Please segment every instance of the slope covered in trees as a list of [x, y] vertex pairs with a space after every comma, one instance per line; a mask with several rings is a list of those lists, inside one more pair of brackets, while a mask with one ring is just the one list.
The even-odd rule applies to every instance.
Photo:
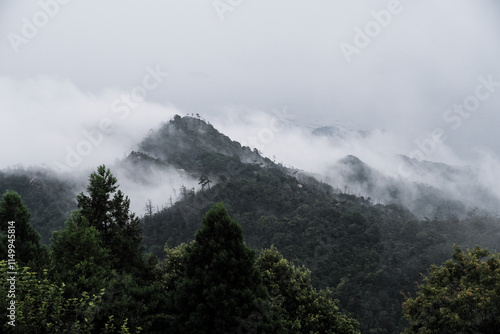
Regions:
[[16, 191], [22, 198], [24, 203], [29, 209], [31, 213], [31, 218], [30, 223], [40, 234], [42, 244], [48, 244], [52, 231], [62, 229], [70, 211], [76, 209], [76, 201], [75, 196], [78, 190], [78, 183], [68, 177], [64, 177], [46, 169], [31, 167], [26, 169], [22, 168], [13, 168], [0, 171], [0, 194], [4, 193], [8, 190]]
[[[38, 244], [38, 236], [29, 223], [29, 213], [16, 192], [6, 192], [0, 201], [0, 239], [9, 241], [0, 243], [0, 253], [12, 255], [17, 261], [0, 261], [0, 274], [2, 278], [0, 306], [7, 310], [8, 320], [1, 324], [3, 333], [35, 332], [40, 333], [167, 333], [224, 333], [231, 332], [286, 333], [322, 333], [357, 334], [357, 322], [340, 312], [338, 305], [327, 292], [317, 291], [312, 287], [306, 275], [283, 261], [277, 266], [275, 259], [283, 259], [276, 250], [270, 250], [272, 257], [260, 257], [260, 266], [256, 265], [255, 252], [245, 244], [241, 226], [230, 218], [222, 202], [213, 206], [203, 219], [201, 228], [190, 245], [166, 251], [166, 260], [161, 264], [146, 254], [136, 241], [140, 240], [140, 229], [134, 216], [128, 209], [128, 198], [117, 189], [116, 179], [105, 166], [100, 166], [89, 178], [88, 195], [83, 193], [78, 196], [80, 210], [73, 212], [64, 230], [54, 234], [48, 258], [39, 255], [47, 250]], [[276, 298], [280, 285], [296, 291], [300, 299], [283, 294], [286, 306], [283, 310], [283, 298]], [[284, 270], [294, 281], [284, 282], [277, 274]], [[23, 238], [10, 238], [12, 228], [2, 229], [12, 222], [15, 226], [15, 235]], [[20, 268], [17, 262], [39, 268], [49, 268], [34, 272], [27, 267]], [[305, 314], [313, 316], [306, 323], [301, 317]], [[268, 292], [268, 288], [273, 291], [273, 299]], [[38, 252], [33, 252], [34, 247], [39, 247]]]
[[[238, 328], [246, 327], [258, 332], [267, 333], [277, 332], [281, 327], [275, 316], [271, 313], [268, 293], [262, 281], [261, 274], [254, 264], [255, 260], [255, 252], [244, 244], [241, 226], [231, 219], [224, 207], [220, 202], [210, 209], [203, 220], [201, 229], [196, 233], [195, 242], [186, 248], [182, 266], [182, 275], [174, 282], [175, 286], [171, 298], [171, 304], [174, 311], [173, 316], [172, 333], [199, 333], [203, 332], [216, 333], [237, 332]], [[267, 309], [266, 316], [260, 314], [258, 323], [252, 314], [259, 310], [255, 306]]]
[[[415, 291], [415, 283], [430, 265], [439, 263], [450, 257], [453, 243], [471, 247], [476, 244], [498, 249], [499, 221], [490, 217], [472, 214], [467, 219], [458, 219], [452, 213], [429, 220], [420, 220], [403, 207], [375, 205], [366, 199], [338, 193], [329, 186], [268, 161], [264, 163], [257, 161], [249, 163], [236, 154], [229, 154], [227, 150], [217, 150], [217, 141], [208, 141], [212, 148], [208, 151], [199, 148], [194, 155], [179, 160], [179, 167], [197, 175], [205, 175], [214, 182], [210, 189], [193, 189], [185, 191], [182, 200], [171, 207], [143, 219], [145, 245], [151, 251], [161, 257], [163, 241], [172, 246], [191, 241], [203, 214], [215, 202], [224, 202], [232, 216], [243, 226], [248, 244], [255, 249], [267, 248], [274, 244], [289, 259], [310, 269], [313, 284], [321, 288], [330, 287], [343, 306], [361, 322], [362, 330], [377, 333], [396, 333], [407, 324], [401, 317], [402, 292]], [[146, 154], [161, 162], [171, 148], [167, 145], [153, 145], [152, 141], [162, 136], [161, 143], [175, 142], [168, 131], [161, 130], [145, 140]], [[202, 121], [189, 118], [179, 118], [170, 123], [170, 127], [179, 122], [190, 124], [181, 126], [184, 130], [183, 136], [196, 137], [198, 132], [196, 125], [206, 126]]]
[[[500, 225], [498, 218], [471, 212], [464, 218], [457, 218], [452, 208], [428, 219], [419, 219], [405, 208], [395, 205], [375, 205], [371, 200], [342, 193], [298, 171], [285, 168], [234, 142], [200, 119], [176, 116], [172, 121], [147, 136], [136, 151], [120, 162], [146, 177], [153, 168], [176, 168], [200, 180], [197, 188], [181, 187], [179, 202], [167, 204], [166, 208], [157, 212], [152, 209], [140, 220], [131, 213], [128, 198], [118, 190], [116, 180], [109, 170], [101, 166], [90, 176], [87, 191], [77, 196], [77, 187], [51, 174], [32, 170], [0, 173], [0, 188], [17, 190], [32, 213], [29, 223], [48, 240], [48, 232], [55, 230], [49, 250], [51, 260], [47, 274], [33, 273], [26, 282], [40, 298], [45, 291], [54, 291], [50, 296], [69, 308], [60, 310], [75, 331], [83, 325], [76, 306], [70, 306], [74, 298], [99, 305], [99, 313], [87, 308], [92, 327], [117, 332], [123, 325], [133, 331], [140, 327], [149, 332], [160, 331], [180, 319], [174, 300], [182, 301], [188, 297], [174, 297], [186, 269], [185, 262], [193, 246], [196, 231], [203, 227], [203, 219], [214, 203], [223, 202], [229, 214], [243, 229], [246, 245], [256, 251], [276, 247], [261, 254], [255, 264], [260, 271], [268, 296], [273, 313], [286, 329], [315, 328], [323, 334], [325, 323], [335, 327], [327, 318], [339, 314], [342, 309], [359, 321], [361, 332], [380, 333], [399, 333], [409, 325], [402, 315], [403, 293], [414, 295], [421, 276], [432, 264], [439, 264], [451, 257], [453, 243], [469, 248], [477, 244], [494, 250], [499, 249]], [[45, 310], [31, 308], [34, 321], [46, 315]], [[323, 320], [317, 323], [298, 320], [308, 316]], [[297, 294], [302, 306], [290, 302], [291, 294]], [[162, 260], [146, 255], [141, 245]], [[41, 277], [45, 277], [43, 287], [34, 284]], [[360, 171], [353, 166], [353, 175]]]

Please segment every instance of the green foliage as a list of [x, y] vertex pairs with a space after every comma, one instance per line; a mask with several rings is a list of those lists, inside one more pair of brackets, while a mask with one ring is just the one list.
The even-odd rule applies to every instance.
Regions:
[[[117, 326], [126, 323], [128, 327], [136, 330], [140, 329], [146, 333], [163, 333], [165, 328], [170, 324], [171, 316], [167, 313], [168, 307], [168, 303], [167, 296], [160, 281], [145, 284], [136, 282], [131, 276], [127, 274], [113, 279], [107, 287], [106, 292], [103, 296], [103, 303], [99, 314], [96, 318], [95, 323], [95, 328], [103, 328]], [[113, 321], [109, 322], [111, 316]]]
[[279, 328], [270, 309], [266, 303], [268, 296], [260, 274], [254, 264], [254, 251], [247, 247], [244, 242], [241, 227], [230, 218], [223, 204], [217, 204], [210, 209], [203, 220], [201, 229], [196, 233], [195, 242], [186, 248], [186, 254], [183, 266], [184, 275], [176, 283], [172, 296], [174, 310], [173, 333], [218, 333], [235, 332], [244, 328], [256, 333], [273, 333]]
[[[363, 333], [399, 333], [409, 325], [402, 317], [403, 291], [413, 293], [420, 274], [432, 265], [441, 263], [450, 257], [453, 242], [469, 248], [476, 244], [499, 250], [500, 219], [471, 213], [466, 219], [462, 211], [450, 201], [438, 208], [440, 197], [431, 191], [423, 193], [425, 198], [416, 200], [415, 206], [432, 213], [433, 220], [417, 218], [407, 210], [395, 205], [373, 205], [370, 200], [336, 192], [329, 186], [299, 172], [276, 164], [221, 134], [210, 125], [198, 119], [177, 117], [158, 131], [152, 133], [139, 145], [141, 152], [134, 152], [122, 162], [149, 176], [152, 170], [174, 166], [185, 169], [186, 174], [199, 179], [199, 191], [184, 188], [183, 200], [158, 213], [145, 216], [141, 223], [144, 230], [144, 244], [154, 255], [167, 257], [158, 269], [155, 256], [145, 257], [140, 246], [141, 235], [137, 218], [129, 213], [129, 199], [118, 190], [116, 178], [102, 165], [90, 176], [87, 195], [79, 194], [78, 200], [81, 213], [70, 216], [64, 231], [54, 234], [50, 277], [58, 287], [66, 284], [62, 298], [81, 297], [86, 289], [90, 294], [106, 287], [99, 313], [93, 319], [93, 331], [133, 331], [140, 327], [147, 333], [164, 332], [179, 316], [179, 307], [199, 315], [188, 298], [207, 299], [230, 285], [213, 284], [204, 296], [202, 288], [191, 294], [188, 287], [202, 287], [202, 278], [211, 283], [227, 278], [214, 269], [216, 265], [236, 277], [225, 265], [230, 253], [224, 253], [225, 243], [217, 243], [210, 249], [218, 255], [208, 259], [194, 244], [180, 244], [191, 242], [207, 210], [216, 202], [224, 202], [233, 217], [244, 228], [246, 244], [256, 250], [276, 245], [283, 256], [299, 266], [292, 269], [277, 255], [268, 254], [263, 280], [272, 294], [274, 313], [290, 331], [304, 326], [320, 332], [330, 330], [321, 327], [327, 315], [338, 322], [341, 315], [336, 309], [345, 310], [358, 320]], [[60, 229], [74, 206], [75, 184], [49, 174], [28, 169], [24, 171], [0, 171], [0, 192], [10, 189], [18, 191], [33, 215], [30, 222], [47, 242], [52, 230]], [[263, 304], [256, 305], [238, 320], [237, 325], [243, 333], [257, 328], [255, 324], [267, 320], [266, 297], [261, 297]], [[348, 158], [346, 167], [352, 171], [353, 181], [371, 182], [354, 158]], [[275, 272], [288, 272], [296, 281], [281, 281]], [[402, 194], [396, 186], [393, 196], [396, 202]], [[309, 287], [309, 275], [302, 267], [310, 269], [310, 281], [317, 291]], [[38, 271], [46, 267], [36, 263], [32, 267]], [[293, 299], [290, 291], [296, 291], [300, 299]], [[141, 180], [140, 172], [129, 176]], [[316, 323], [308, 315], [323, 319]], [[176, 247], [163, 249], [165, 243]], [[70, 324], [74, 320], [62, 320]]]
[[94, 226], [90, 226], [86, 218], [82, 216], [79, 212], [74, 211], [66, 223], [66, 229], [54, 232], [51, 241], [50, 249], [53, 262], [51, 270], [51, 274], [57, 281], [66, 283], [68, 292], [71, 296], [81, 291], [85, 291], [90, 293], [94, 293], [107, 286], [106, 281], [112, 277], [110, 250], [105, 247], [99, 231]]
[[7, 273], [13, 270], [7, 267], [6, 261], [0, 261], [0, 272], [1, 276], [0, 289], [0, 307], [5, 311], [10, 300], [15, 300], [15, 319], [9, 318], [9, 321], [14, 320], [15, 326], [11, 326], [5, 320], [2, 325], [3, 332], [8, 333], [90, 333], [93, 327], [93, 321], [99, 310], [99, 306], [101, 302], [102, 292], [92, 296], [83, 291], [77, 298], [67, 298], [64, 293], [65, 289], [64, 284], [58, 285], [50, 281], [46, 270], [41, 274], [32, 273], [28, 267], [16, 269], [15, 282], [15, 298], [6, 298], [10, 287], [10, 282], [6, 279], [13, 276]]
[[480, 247], [476, 247], [472, 250], [467, 249], [465, 252], [455, 245], [454, 249], [453, 260], [449, 260], [440, 266], [433, 265], [424, 279], [424, 283], [419, 285], [419, 289], [415, 298], [408, 297], [403, 305], [404, 313], [410, 324], [404, 333], [497, 333], [500, 326], [500, 254], [490, 252]]
[[78, 206], [81, 210], [81, 215], [86, 218], [90, 225], [100, 232], [103, 242], [110, 251], [112, 267], [118, 271], [122, 271], [132, 273], [137, 277], [143, 277], [149, 273], [150, 269], [145, 267], [142, 256], [141, 237], [141, 230], [139, 224], [139, 220], [129, 209], [131, 200], [118, 189], [117, 180], [105, 166], [101, 164], [96, 171], [90, 175], [87, 189], [88, 195], [81, 193], [77, 196]]
[[[401, 304], [404, 300], [401, 291], [414, 291], [414, 284], [430, 265], [442, 262], [451, 255], [450, 248], [453, 242], [468, 246], [479, 242], [482, 246], [497, 247], [500, 236], [500, 223], [498, 219], [474, 215], [464, 220], [458, 220], [452, 216], [440, 221], [420, 220], [407, 210], [395, 205], [387, 206], [375, 205], [354, 196], [329, 194], [320, 184], [301, 181], [302, 188], [297, 187], [297, 181], [280, 168], [245, 164], [226, 157], [227, 169], [222, 171], [227, 178], [201, 193], [197, 193], [194, 201], [182, 201], [167, 209], [148, 218], [144, 228], [146, 245], [152, 250], [161, 248], [165, 241], [173, 246], [190, 241], [199, 224], [202, 213], [213, 202], [222, 200], [232, 213], [232, 217], [240, 223], [245, 231], [245, 239], [248, 245], [255, 249], [267, 248], [274, 244], [286, 258], [311, 270], [312, 285], [318, 288], [330, 287], [334, 297], [340, 301], [341, 309], [351, 313], [360, 323], [360, 331], [375, 333], [400, 333], [408, 324], [402, 316]], [[218, 155], [214, 155], [214, 159], [223, 159]]]
[[115, 193], [118, 187], [116, 184], [117, 180], [112, 174], [103, 164], [97, 168], [97, 172], [92, 173], [89, 178], [89, 183], [87, 187], [88, 196], [82, 193], [77, 196], [78, 206], [81, 210], [82, 215], [85, 216], [92, 226], [95, 226], [97, 230], [101, 231], [108, 239], [110, 230], [114, 220], [111, 214], [112, 208], [112, 202], [111, 195]]
[[22, 203], [21, 198], [16, 192], [7, 190], [0, 201], [0, 227], [3, 231], [7, 231], [7, 223], [10, 221], [14, 221], [26, 224], [30, 218], [30, 214], [26, 206]]
[[171, 292], [175, 290], [175, 284], [179, 279], [184, 277], [184, 261], [186, 256], [187, 248], [193, 246], [194, 241], [189, 244], [190, 245], [183, 243], [174, 248], [169, 248], [166, 244], [164, 249], [166, 255], [164, 260], [161, 265], [161, 269], [164, 274], [162, 280], [164, 287], [167, 292]]
[[[108, 322], [106, 322], [105, 327], [102, 331], [103, 334], [110, 334], [114, 333], [119, 334], [128, 334], [132, 333], [130, 330], [128, 327], [128, 319], [125, 319], [122, 325], [117, 324], [117, 322], [114, 317], [113, 315], [112, 315], [108, 317]], [[135, 334], [139, 334], [142, 330], [142, 328], [138, 327], [133, 333]]]
[[[135, 152], [130, 158], [143, 154], [139, 160], [147, 167], [149, 157], [155, 157], [154, 164], [171, 164], [192, 174], [205, 175], [215, 182], [209, 189], [203, 187], [194, 196], [190, 196], [162, 211], [144, 219], [144, 245], [158, 256], [164, 256], [162, 249], [165, 242], [172, 246], [190, 242], [204, 214], [213, 203], [223, 202], [244, 229], [246, 244], [255, 249], [267, 248], [275, 244], [286, 258], [311, 270], [311, 283], [318, 288], [331, 287], [333, 296], [340, 301], [340, 305], [360, 322], [360, 331], [380, 334], [398, 333], [408, 325], [402, 316], [401, 304], [404, 300], [401, 291], [414, 291], [414, 283], [431, 264], [440, 263], [450, 256], [450, 246], [454, 243], [470, 246], [478, 243], [486, 247], [499, 248], [500, 219], [475, 215], [459, 220], [453, 214], [464, 214], [447, 201], [447, 210], [435, 209], [441, 202], [435, 197], [425, 196], [425, 203], [414, 203], [417, 207], [436, 212], [434, 220], [417, 218], [407, 210], [396, 205], [373, 205], [369, 200], [336, 192], [331, 187], [295, 171], [273, 163], [230, 140], [202, 121], [186, 117], [176, 117], [173, 121], [147, 137], [140, 146], [142, 154]], [[352, 170], [355, 181], [361, 178], [366, 171], [356, 170], [356, 164], [346, 164]], [[393, 192], [395, 202], [401, 194]]]
[[318, 291], [312, 287], [310, 279], [310, 271], [303, 267], [299, 269], [286, 259], [272, 246], [271, 249], [263, 250], [255, 263], [262, 274], [264, 283], [271, 296], [273, 309], [280, 317], [285, 333], [332, 334], [348, 333], [350, 334], [359, 333], [357, 321], [343, 314], [339, 310], [338, 301], [333, 300], [329, 290], [322, 290]]
[[[43, 268], [43, 266], [47, 264], [48, 256], [46, 248], [40, 245], [40, 236], [29, 223], [30, 214], [27, 208], [22, 202], [21, 198], [15, 191], [6, 191], [0, 202], [0, 229], [2, 233], [0, 236], [0, 255], [2, 259], [7, 259], [8, 248], [12, 248], [13, 252], [13, 258], [20, 266], [31, 266], [39, 270]], [[14, 233], [8, 233], [9, 226]], [[11, 224], [8, 222], [14, 222]]]
[[40, 240], [42, 244], [48, 244], [51, 236], [52, 231], [62, 229], [67, 218], [72, 209], [76, 209], [76, 204], [74, 200], [74, 194], [77, 190], [76, 182], [56, 174], [52, 171], [31, 167], [26, 169], [18, 168], [8, 169], [0, 171], [0, 195], [9, 190], [16, 191], [21, 197], [31, 213], [30, 223], [36, 231], [40, 233]]
[[73, 296], [83, 292], [92, 293], [102, 288], [106, 289], [100, 311], [93, 323], [95, 329], [104, 328], [107, 332], [118, 331], [126, 334], [130, 328], [142, 328], [151, 332], [166, 326], [166, 299], [159, 281], [160, 277], [156, 257], [144, 255], [140, 244], [141, 238], [138, 218], [129, 212], [130, 200], [118, 188], [116, 179], [105, 166], [100, 166], [96, 172], [91, 174], [87, 190], [89, 195], [81, 194], [77, 198], [80, 211], [75, 211], [67, 221], [65, 230], [54, 232], [51, 246], [52, 268], [51, 275], [59, 282], [67, 284], [66, 295]]

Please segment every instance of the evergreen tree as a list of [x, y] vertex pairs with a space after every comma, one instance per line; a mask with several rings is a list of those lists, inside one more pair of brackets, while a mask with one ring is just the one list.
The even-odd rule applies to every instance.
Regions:
[[105, 166], [101, 164], [96, 171], [90, 175], [87, 189], [88, 195], [81, 193], [77, 196], [78, 206], [81, 210], [81, 214], [86, 218], [90, 225], [96, 228], [101, 234], [104, 245], [110, 249], [111, 253], [112, 267], [118, 270], [141, 275], [145, 274], [145, 269], [143, 265], [141, 241], [141, 230], [139, 224], [140, 220], [129, 209], [131, 200], [118, 189], [117, 180]]
[[175, 311], [172, 332], [177, 333], [203, 333], [218, 334], [242, 332], [263, 333], [273, 333], [277, 331], [279, 326], [272, 313], [268, 303], [268, 294], [262, 283], [262, 278], [254, 263], [254, 251], [245, 245], [241, 226], [230, 218], [223, 204], [219, 203], [213, 206], [204, 217], [201, 229], [195, 234], [195, 242], [187, 247], [184, 263], [184, 274], [177, 284], [172, 297]]
[[87, 187], [88, 196], [81, 193], [77, 196], [78, 206], [81, 210], [82, 215], [85, 216], [92, 226], [95, 226], [97, 230], [101, 231], [106, 238], [110, 237], [110, 231], [113, 219], [111, 215], [111, 195], [115, 193], [118, 187], [117, 180], [105, 166], [102, 165], [98, 167], [97, 172], [92, 173], [89, 178], [89, 183]]
[[100, 233], [94, 226], [89, 226], [88, 220], [75, 210], [67, 221], [65, 230], [53, 232], [50, 248], [53, 261], [51, 275], [58, 281], [65, 283], [67, 287], [67, 293], [71, 296], [77, 295], [79, 291], [85, 291], [89, 293], [96, 293], [106, 286], [105, 281], [112, 276], [110, 251], [103, 244]]
[[[13, 257], [19, 266], [28, 266], [40, 271], [48, 263], [48, 254], [46, 248], [40, 245], [40, 236], [36, 230], [29, 224], [30, 214], [27, 208], [22, 202], [21, 198], [16, 192], [7, 190], [0, 201], [0, 229], [2, 233], [0, 236], [0, 255], [3, 260], [7, 258], [9, 244], [13, 244], [14, 255]], [[10, 234], [9, 229], [12, 231]]]

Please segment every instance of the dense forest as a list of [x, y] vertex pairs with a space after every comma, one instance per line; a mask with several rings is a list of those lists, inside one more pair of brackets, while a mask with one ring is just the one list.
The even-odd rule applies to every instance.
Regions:
[[[145, 214], [140, 218], [130, 211], [130, 200], [118, 187], [119, 182], [108, 167], [100, 166], [90, 175], [85, 192], [80, 182], [39, 169], [13, 169], [0, 172], [0, 214], [2, 265], [2, 295], [7, 296], [9, 291], [8, 272], [16, 269], [15, 327], [2, 323], [4, 332], [27, 332], [34, 327], [41, 333], [332, 333], [452, 333], [463, 332], [494, 333], [500, 324], [499, 314], [500, 260], [495, 251], [499, 248], [500, 220], [481, 211], [468, 211], [457, 202], [451, 207], [435, 208], [437, 213], [429, 218], [419, 216], [397, 204], [375, 204], [372, 199], [345, 193], [303, 172], [277, 164], [222, 134], [199, 118], [177, 116], [156, 131], [152, 131], [130, 155], [111, 168], [123, 168], [134, 174], [149, 175], [152, 170], [173, 167], [198, 180], [198, 188], [180, 187], [178, 201], [161, 203], [162, 209], [146, 202]], [[13, 269], [9, 261], [9, 221], [15, 221], [15, 252], [17, 267]], [[10, 298], [3, 298], [1, 308], [7, 309]]]

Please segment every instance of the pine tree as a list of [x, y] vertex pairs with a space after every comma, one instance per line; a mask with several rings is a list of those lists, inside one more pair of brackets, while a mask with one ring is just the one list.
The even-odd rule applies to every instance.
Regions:
[[[106, 283], [106, 292], [103, 298], [103, 306], [96, 320], [96, 327], [104, 327], [110, 315], [120, 322], [127, 322], [132, 327], [143, 326], [150, 329], [154, 327], [165, 326], [162, 322], [165, 317], [163, 310], [165, 303], [159, 289], [159, 285], [155, 283], [159, 275], [157, 268], [157, 260], [154, 256], [145, 257], [141, 245], [141, 230], [139, 226], [139, 220], [130, 210], [130, 199], [118, 189], [117, 180], [103, 164], [96, 171], [90, 175], [87, 189], [88, 195], [81, 193], [77, 198], [80, 214], [84, 219], [77, 218], [81, 221], [77, 224], [69, 224], [67, 234], [61, 239], [63, 248], [68, 246], [67, 241], [72, 239], [84, 230], [83, 236], [87, 238], [96, 260], [95, 266], [100, 276], [94, 280], [88, 279], [77, 281], [79, 287], [88, 286], [93, 289], [99, 281]], [[81, 269], [85, 276], [92, 267], [90, 261], [83, 261]], [[111, 275], [103, 270], [107, 268], [113, 271]], [[100, 235], [101, 243], [94, 238]], [[108, 258], [106, 249], [110, 251]], [[85, 228], [79, 231], [80, 226]], [[88, 227], [84, 221], [88, 221]]]
[[201, 229], [195, 234], [195, 242], [187, 247], [184, 262], [184, 272], [175, 289], [172, 297], [175, 311], [172, 332], [177, 333], [209, 333], [218, 334], [243, 332], [262, 333], [273, 333], [277, 331], [279, 325], [276, 321], [269, 307], [267, 291], [263, 285], [260, 273], [255, 266], [255, 252], [245, 245], [241, 226], [230, 218], [223, 204], [219, 203], [213, 206], [204, 217]]
[[[7, 190], [0, 201], [0, 229], [2, 233], [0, 236], [0, 255], [2, 259], [7, 259], [8, 247], [9, 243], [13, 243], [15, 248], [13, 248], [15, 256], [13, 257], [19, 266], [28, 266], [36, 270], [41, 270], [47, 264], [48, 258], [48, 254], [46, 248], [40, 245], [40, 234], [29, 224], [30, 214], [27, 207], [23, 204], [20, 195], [14, 191]], [[13, 233], [8, 233], [9, 228]], [[8, 236], [9, 234], [13, 235], [13, 237]]]
[[111, 194], [115, 193], [118, 187], [116, 184], [117, 180], [105, 166], [102, 165], [98, 167], [97, 172], [92, 173], [89, 178], [89, 183], [87, 187], [88, 196], [81, 193], [77, 196], [78, 206], [81, 210], [82, 215], [86, 217], [89, 222], [105, 235], [109, 238], [109, 233], [112, 222], [111, 211]]
[[122, 191], [118, 189], [117, 180], [106, 166], [102, 165], [98, 167], [97, 172], [92, 173], [89, 178], [89, 183], [87, 187], [88, 196], [82, 193], [77, 196], [78, 206], [81, 210], [81, 214], [86, 218], [90, 225], [95, 227], [101, 234], [104, 245], [111, 250], [112, 267], [118, 270], [132, 273], [141, 274], [142, 269], [138, 269], [143, 265], [141, 241], [141, 230], [139, 224], [141, 220], [129, 211], [130, 203], [130, 199], [124, 195]]
[[105, 281], [112, 276], [110, 252], [103, 244], [100, 233], [94, 226], [89, 226], [88, 221], [79, 212], [75, 211], [65, 223], [65, 230], [53, 232], [50, 248], [53, 261], [51, 274], [57, 281], [65, 283], [67, 287], [67, 294], [71, 296], [76, 296], [79, 292], [84, 291], [91, 293], [96, 293], [105, 287]]

